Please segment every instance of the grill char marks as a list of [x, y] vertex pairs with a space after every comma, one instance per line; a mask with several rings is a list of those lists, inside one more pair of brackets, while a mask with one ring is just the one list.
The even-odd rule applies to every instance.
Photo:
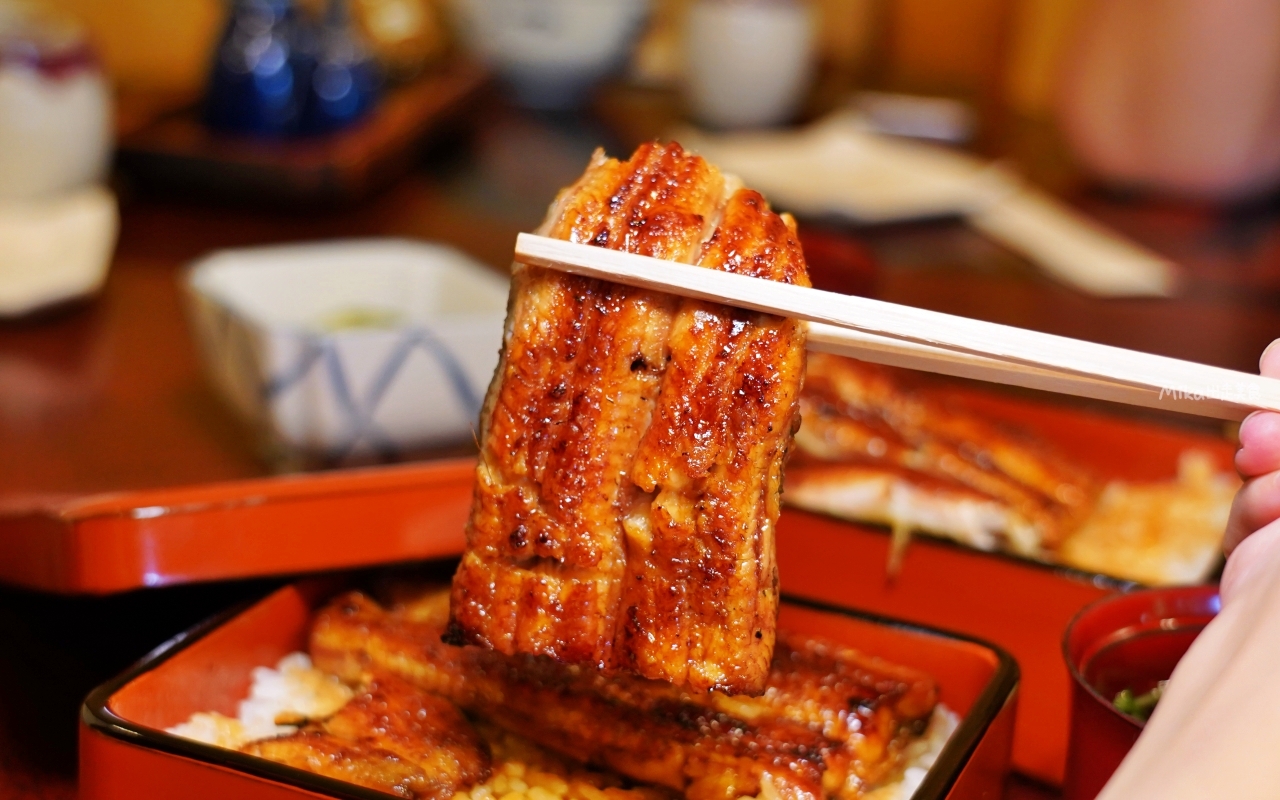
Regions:
[[328, 719], [310, 723], [292, 735], [252, 743], [243, 750], [250, 754], [403, 797], [443, 800], [489, 777], [489, 751], [454, 704], [441, 697], [425, 693], [401, 679], [385, 675], [370, 682], [353, 700]]
[[[504, 652], [547, 654], [566, 661], [611, 665], [617, 603], [625, 562], [619, 508], [630, 506], [635, 492], [627, 476], [659, 388], [660, 371], [631, 368], [636, 361], [664, 364], [674, 301], [668, 296], [521, 266], [514, 276], [504, 357], [490, 390], [484, 416], [481, 460], [466, 553], [454, 581], [453, 628], [464, 640]], [[678, 149], [648, 145], [624, 164], [597, 156], [581, 180], [559, 197], [543, 230], [550, 236], [679, 261], [693, 261], [721, 197], [724, 179], [705, 162]]]
[[621, 675], [612, 676], [534, 656], [507, 657], [479, 647], [453, 647], [439, 643], [447, 615], [430, 593], [387, 610], [360, 593], [338, 598], [317, 615], [309, 646], [316, 665], [354, 683], [390, 673], [452, 700], [466, 710], [568, 756], [612, 769], [633, 779], [669, 787], [691, 800], [713, 800], [758, 795], [766, 779], [783, 800], [810, 800], [823, 797], [857, 800], [866, 788], [899, 774], [904, 744], [932, 710], [937, 699], [936, 684], [919, 673], [862, 656], [853, 650], [806, 638], [781, 636], [764, 695], [756, 698], [684, 691], [670, 684]]
[[[777, 596], [773, 541], [783, 463], [797, 413], [798, 393], [804, 370], [804, 331], [799, 323], [687, 299], [680, 304], [672, 326], [668, 364], [651, 425], [639, 448], [632, 479], [653, 501], [626, 518], [628, 553], [619, 654], [625, 665], [642, 676], [686, 684], [697, 691], [712, 687], [735, 693], [759, 691], [773, 651]], [[715, 234], [706, 244], [698, 264], [708, 268], [808, 286], [803, 257], [792, 226], [770, 210], [760, 194], [743, 188], [731, 196]]]
[[893, 475], [920, 486], [989, 499], [1009, 509], [1016, 525], [1034, 533], [1017, 538], [1010, 535], [1010, 549], [1032, 556], [1046, 557], [1085, 518], [1095, 501], [1100, 486], [1093, 476], [1044, 445], [994, 421], [952, 406], [934, 392], [913, 387], [901, 371], [826, 354], [811, 357], [801, 406], [807, 423], [796, 440], [804, 457], [793, 471], [795, 500], [802, 505], [808, 489], [826, 476], [838, 474], [841, 464], [858, 465], [867, 474]]
[[[752, 702], [768, 707], [770, 711], [790, 721], [822, 732], [843, 744], [843, 755], [849, 765], [842, 787], [832, 793], [845, 798], [858, 796], [865, 787], [875, 787], [894, 778], [900, 766], [905, 733], [923, 725], [938, 702], [937, 683], [918, 671], [864, 656], [853, 649], [802, 636], [781, 634], [775, 651], [766, 695]], [[731, 706], [733, 698], [719, 700], [720, 706]]]
[[[803, 328], [789, 321], [520, 265], [514, 275], [503, 357], [481, 413], [481, 452], [467, 548], [453, 582], [451, 641], [483, 645], [507, 654], [536, 654], [685, 684], [697, 691], [759, 692], [767, 673], [777, 607], [773, 538], [782, 463], [792, 431], [804, 365]], [[808, 284], [793, 225], [772, 212], [758, 192], [728, 190], [718, 170], [677, 146], [649, 144], [624, 163], [596, 156], [581, 179], [558, 196], [540, 232], [553, 237], [786, 282]]]

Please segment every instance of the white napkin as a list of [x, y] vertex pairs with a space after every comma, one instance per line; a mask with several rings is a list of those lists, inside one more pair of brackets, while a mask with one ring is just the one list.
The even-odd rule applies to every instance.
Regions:
[[1168, 297], [1174, 292], [1178, 270], [1172, 262], [1120, 235], [1044, 193], [1007, 178], [1008, 191], [994, 197], [991, 202], [967, 215], [967, 221], [980, 231], [1030, 259], [1052, 277], [1079, 290], [1103, 297]]
[[802, 131], [711, 135], [688, 128], [672, 137], [763, 192], [778, 207], [804, 216], [839, 215], [865, 224], [944, 216], [963, 216], [982, 233], [1027, 256], [1054, 278], [1083, 291], [1100, 296], [1167, 296], [1172, 293], [1177, 270], [1171, 262], [1089, 219], [1042, 192], [1025, 185], [997, 165], [952, 150], [913, 141], [879, 135], [867, 129], [853, 112], [839, 112]]
[[0, 201], [0, 317], [20, 315], [41, 307], [97, 291], [106, 278], [118, 230], [118, 214], [115, 196], [103, 186], [89, 186], [52, 197], [26, 201]]

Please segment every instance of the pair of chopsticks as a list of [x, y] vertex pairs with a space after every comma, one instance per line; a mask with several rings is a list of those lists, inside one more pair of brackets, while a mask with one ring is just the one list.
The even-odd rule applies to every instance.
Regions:
[[745, 276], [529, 234], [519, 234], [514, 257], [517, 262], [810, 322], [808, 348], [869, 361], [961, 377], [1236, 421], [1257, 409], [1280, 411], [1280, 380], [1013, 327]]

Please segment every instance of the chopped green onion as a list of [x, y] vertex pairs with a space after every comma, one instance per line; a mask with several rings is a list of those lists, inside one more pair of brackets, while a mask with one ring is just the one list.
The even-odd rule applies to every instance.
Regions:
[[1168, 682], [1162, 680], [1150, 691], [1140, 695], [1136, 695], [1129, 689], [1122, 690], [1116, 694], [1113, 703], [1117, 710], [1145, 722], [1149, 718], [1159, 701]]

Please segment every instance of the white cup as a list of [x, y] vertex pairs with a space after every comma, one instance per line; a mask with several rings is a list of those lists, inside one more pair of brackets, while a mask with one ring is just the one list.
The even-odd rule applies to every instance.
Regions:
[[514, 88], [517, 101], [528, 107], [546, 109], [572, 108], [582, 101], [589, 90], [623, 60], [648, 11], [650, 0], [452, 0], [464, 36], [471, 48]]
[[700, 123], [717, 128], [759, 127], [784, 123], [796, 114], [808, 88], [813, 74], [815, 20], [810, 4], [794, 0], [695, 0], [688, 12], [685, 31], [685, 96], [691, 112]]

